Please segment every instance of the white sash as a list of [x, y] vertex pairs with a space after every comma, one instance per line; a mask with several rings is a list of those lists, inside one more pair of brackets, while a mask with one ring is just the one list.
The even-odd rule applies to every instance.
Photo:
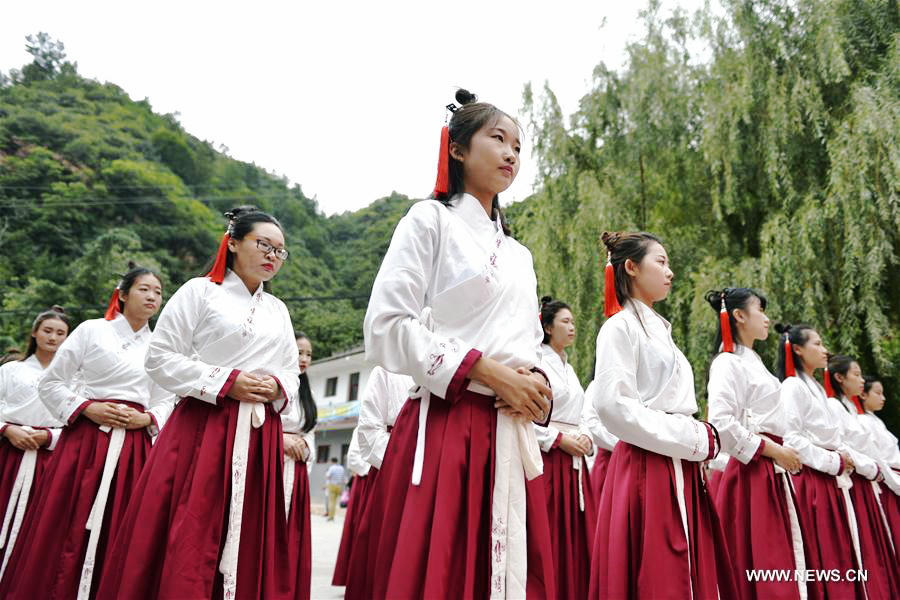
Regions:
[[284, 464], [284, 471], [283, 475], [284, 479], [284, 489], [285, 515], [287, 519], [290, 513], [290, 509], [294, 485], [294, 480], [296, 461], [286, 456], [285, 455]]
[[[15, 544], [25, 513], [36, 468], [37, 450], [29, 450], [24, 452], [17, 471], [11, 495], [9, 499], [0, 534], [0, 550], [6, 545], [6, 550], [0, 570], [0, 579], [2, 577]], [[6, 543], [8, 531], [10, 540]], [[34, 430], [29, 427], [23, 427], [30, 431]]]
[[[579, 506], [580, 512], [584, 511], [583, 476], [583, 457], [572, 456], [573, 468], [578, 473], [578, 484]], [[563, 433], [578, 436], [582, 434], [578, 426], [573, 424], [557, 421], [551, 421], [550, 425]]]

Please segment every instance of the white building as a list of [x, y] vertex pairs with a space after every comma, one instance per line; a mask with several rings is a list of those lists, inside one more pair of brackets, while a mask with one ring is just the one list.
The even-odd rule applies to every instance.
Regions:
[[351, 350], [312, 362], [307, 370], [312, 394], [318, 408], [318, 422], [316, 430], [317, 459], [310, 476], [310, 494], [315, 503], [324, 496], [324, 476], [332, 457], [336, 457], [345, 467], [352, 432], [357, 423], [359, 412], [359, 399], [373, 367], [365, 362], [364, 347], [360, 346]]

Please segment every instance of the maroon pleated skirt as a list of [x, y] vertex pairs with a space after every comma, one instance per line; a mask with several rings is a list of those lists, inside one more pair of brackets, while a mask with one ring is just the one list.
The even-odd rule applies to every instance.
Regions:
[[[594, 462], [590, 472], [590, 475], [593, 499], [596, 507], [598, 507], [602, 493], [603, 485], [606, 478], [609, 463], [612, 453], [604, 448], [597, 448], [595, 454]], [[591, 535], [591, 545], [593, 545], [593, 532]]]
[[[72, 425], [65, 427], [41, 478], [39, 492], [27, 510], [19, 536], [0, 586], [0, 597], [7, 599], [76, 598], [90, 533], [86, 525], [99, 488], [111, 434], [102, 432], [96, 424], [84, 416], [79, 416]], [[108, 558], [107, 545], [120, 531], [128, 503], [135, 493], [136, 484], [151, 448], [151, 440], [145, 429], [126, 431], [124, 442], [111, 484], [95, 558], [92, 593], [97, 590], [100, 572]], [[114, 401], [128, 405], [143, 411], [140, 405], [128, 402]]]
[[[227, 532], [231, 491], [231, 465], [239, 403], [226, 397], [221, 406], [186, 397], [179, 402], [160, 435], [138, 483], [119, 532], [113, 542], [96, 597], [111, 600], [125, 598], [160, 599], [221, 598], [223, 594], [222, 577], [218, 568]], [[266, 420], [260, 428], [251, 428], [236, 582], [237, 599], [278, 599], [295, 598], [296, 577], [290, 565], [283, 487], [283, 446], [281, 421], [270, 405], [266, 405]]]
[[792, 476], [806, 549], [807, 570], [828, 571], [835, 570], [839, 576], [815, 580], [808, 583], [811, 599], [850, 599], [863, 600], [865, 593], [861, 584], [849, 580], [846, 575], [849, 571], [858, 569], [856, 562], [847, 516], [847, 509], [844, 498], [835, 477], [805, 466], [800, 474]]
[[294, 470], [293, 489], [288, 517], [288, 543], [287, 548], [289, 563], [290, 573], [294, 574], [294, 599], [299, 600], [309, 600], [311, 591], [311, 531], [310, 508], [310, 493], [308, 473], [306, 463], [296, 462]]
[[601, 499], [591, 567], [590, 598], [642, 600], [646, 598], [680, 600], [690, 598], [697, 600], [738, 598], [730, 559], [715, 510], [701, 479], [700, 463], [681, 461], [684, 478], [684, 493], [688, 533], [687, 540], [676, 493], [675, 472], [672, 459], [620, 441], [613, 450]]
[[[795, 581], [750, 581], [746, 574], [751, 569], [784, 570], [794, 573], [798, 567], [795, 559], [788, 500], [785, 494], [784, 475], [776, 474], [774, 464], [770, 459], [761, 456], [746, 465], [734, 458], [730, 460], [721, 476], [715, 503], [735, 572], [735, 580], [742, 600], [764, 600], [773, 599], [794, 600], [800, 598], [800, 584]], [[791, 490], [791, 501], [796, 508], [796, 501]]]
[[337, 586], [346, 586], [352, 551], [355, 544], [358, 540], [358, 532], [369, 495], [379, 470], [371, 466], [368, 473], [363, 476], [354, 475], [345, 518], [333, 576], [332, 585]]
[[900, 498], [884, 483], [879, 484], [882, 493], [880, 497], [890, 529], [895, 552], [900, 553]]
[[[412, 398], [406, 402], [394, 426], [382, 466], [363, 519], [369, 546], [378, 548], [367, 556], [375, 562], [361, 566], [367, 573], [358, 579], [356, 555], [367, 550], [354, 544], [346, 598], [402, 598], [406, 599], [445, 598], [487, 598], [490, 593], [490, 533], [496, 426], [497, 416], [493, 398], [464, 390], [453, 403], [432, 395], [427, 419], [424, 462], [421, 484], [413, 487], [411, 478], [418, 428], [420, 401]], [[543, 478], [539, 476], [526, 484], [528, 597], [535, 599], [552, 597], [555, 589]]]
[[709, 496], [715, 504], [719, 491], [720, 485], [724, 475], [724, 470], [712, 469], [708, 471], [706, 485]]
[[[596, 526], [596, 503], [585, 461], [581, 457], [582, 476], [579, 482], [579, 472], [573, 468], [573, 457], [559, 448], [555, 448], [543, 454], [543, 472], [551, 539], [552, 555], [556, 584], [555, 597], [562, 599], [582, 599], [587, 597], [590, 574], [590, 558]], [[584, 510], [580, 509], [579, 483], [583, 494]]]
[[[24, 452], [16, 448], [5, 438], [0, 438], [0, 525], [9, 507], [9, 502]], [[44, 448], [37, 450], [37, 456], [35, 464], [35, 470], [26, 507], [30, 507], [32, 500], [39, 495], [38, 488], [45, 470], [54, 453]], [[7, 544], [11, 532], [7, 531], [6, 539], [0, 540], [0, 564], [2, 562], [6, 553], [10, 550]], [[10, 521], [9, 530], [12, 526], [12, 521]]]
[[900, 587], [897, 556], [891, 544], [890, 536], [881, 513], [872, 483], [857, 473], [852, 474], [853, 486], [850, 491], [858, 527], [863, 569], [867, 572], [867, 580], [865, 584], [868, 600], [892, 600], [900, 598]]

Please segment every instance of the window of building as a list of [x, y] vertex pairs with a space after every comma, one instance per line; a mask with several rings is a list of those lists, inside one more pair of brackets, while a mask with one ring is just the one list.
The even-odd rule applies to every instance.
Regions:
[[330, 456], [330, 445], [321, 445], [317, 447], [317, 455], [316, 462], [320, 464], [328, 463]]
[[326, 385], [325, 396], [327, 397], [336, 396], [338, 378], [336, 377], [331, 377], [326, 380]]
[[348, 396], [348, 401], [355, 401], [358, 397], [358, 393], [360, 373], [359, 372], [355, 372], [350, 374], [350, 378]]

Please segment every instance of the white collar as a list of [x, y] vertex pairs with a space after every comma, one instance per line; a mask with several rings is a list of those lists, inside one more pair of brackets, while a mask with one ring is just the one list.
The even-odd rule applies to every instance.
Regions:
[[480, 201], [471, 194], [461, 193], [453, 196], [447, 203], [456, 209], [459, 215], [466, 223], [475, 228], [489, 230], [494, 233], [501, 230], [499, 216], [493, 220], [489, 217]]
[[144, 325], [141, 329], [134, 331], [129, 323], [122, 313], [118, 313], [110, 323], [113, 328], [119, 336], [126, 340], [137, 339], [150, 334], [149, 322]]
[[253, 296], [260, 294], [264, 287], [264, 282], [261, 282], [255, 292], [251, 294], [242, 279], [231, 269], [227, 269], [226, 274], [221, 285], [222, 289], [234, 290], [242, 290], [245, 294]]

